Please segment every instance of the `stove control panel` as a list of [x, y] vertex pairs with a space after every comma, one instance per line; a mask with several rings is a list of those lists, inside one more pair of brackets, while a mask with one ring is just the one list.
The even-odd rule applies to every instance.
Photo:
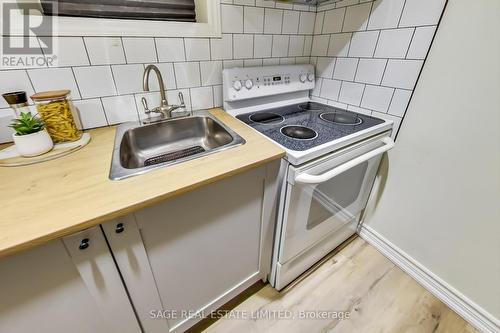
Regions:
[[286, 65], [282, 66], [270, 66], [258, 67], [236, 68], [227, 69], [223, 70], [223, 88], [224, 100], [229, 102], [280, 94], [314, 89], [315, 83], [314, 67], [310, 65]]

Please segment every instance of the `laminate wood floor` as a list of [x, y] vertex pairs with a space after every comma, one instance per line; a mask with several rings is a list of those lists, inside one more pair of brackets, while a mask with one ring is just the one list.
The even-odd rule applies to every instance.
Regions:
[[[279, 293], [269, 285], [254, 286], [254, 290], [249, 290], [250, 296], [242, 295], [240, 300], [235, 300], [225, 308], [234, 310], [229, 315], [212, 323], [208, 320], [194, 327], [194, 331], [201, 331], [213, 333], [238, 332], [284, 332], [288, 333], [301, 332], [387, 332], [391, 333], [410, 332], [445, 332], [456, 333], [477, 331], [460, 317], [362, 239], [356, 237], [352, 242], [324, 261], [315, 270]], [[290, 314], [299, 317], [304, 311], [311, 311], [312, 315], [321, 312], [329, 319], [286, 319]], [[334, 311], [343, 311], [350, 313], [349, 319], [335, 319]], [[257, 318], [257, 313], [263, 316], [281, 316], [286, 318]]]

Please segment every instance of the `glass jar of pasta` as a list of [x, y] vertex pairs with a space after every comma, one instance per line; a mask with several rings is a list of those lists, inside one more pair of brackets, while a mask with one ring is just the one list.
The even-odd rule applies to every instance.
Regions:
[[54, 142], [58, 142], [75, 141], [80, 139], [82, 133], [77, 127], [73, 113], [73, 109], [72, 104], [68, 97], [70, 90], [59, 90], [55, 91], [49, 91], [36, 93], [30, 97], [35, 102], [39, 116], [43, 119], [47, 130]]

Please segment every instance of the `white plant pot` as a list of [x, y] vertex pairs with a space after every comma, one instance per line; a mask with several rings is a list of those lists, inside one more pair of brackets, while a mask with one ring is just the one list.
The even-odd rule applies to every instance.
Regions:
[[53, 148], [53, 142], [51, 138], [46, 129], [42, 129], [44, 130], [34, 133], [25, 135], [21, 135], [13, 134], [13, 138], [17, 151], [18, 149], [19, 154], [25, 157], [31, 157], [40, 155], [45, 153], [49, 151]]

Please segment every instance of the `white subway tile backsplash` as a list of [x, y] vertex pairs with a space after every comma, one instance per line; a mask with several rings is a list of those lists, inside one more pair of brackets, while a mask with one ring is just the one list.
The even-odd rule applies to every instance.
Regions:
[[295, 58], [280, 58], [280, 60], [279, 64], [282, 65], [294, 65], [295, 63]]
[[71, 90], [71, 98], [75, 99], [79, 99], [80, 95], [79, 90], [77, 85], [71, 68], [49, 68], [47, 69], [34, 69], [28, 70], [28, 74], [30, 78], [34, 88], [36, 92], [48, 91], [53, 90], [63, 90], [67, 89]]
[[387, 66], [382, 82], [383, 85], [397, 88], [408, 89], [413, 89], [417, 80], [423, 61], [419, 60], [397, 60], [389, 59]]
[[279, 65], [280, 61], [279, 62], [279, 58], [265, 58], [267, 59], [263, 59], [263, 66], [270, 66]]
[[186, 88], [197, 87], [201, 85], [200, 76], [200, 66], [198, 62], [185, 62], [181, 63], [174, 63], [174, 70], [176, 78], [177, 86], [179, 88]]
[[223, 68], [228, 68], [243, 67], [243, 60], [224, 60], [223, 63]]
[[145, 63], [156, 62], [158, 61], [156, 51], [155, 43], [153, 38], [128, 38], [124, 37], [122, 40], [126, 59], [127, 63]]
[[82, 98], [90, 98], [97, 97], [114, 95], [116, 94], [116, 90], [110, 66], [90, 66], [88, 67], [77, 67], [73, 68], [75, 76], [79, 86]]
[[[143, 91], [142, 81], [144, 69], [144, 66], [141, 64], [132, 64], [128, 65], [115, 65], [111, 66], [113, 75], [115, 81], [116, 87], [118, 94], [126, 94], [135, 93]], [[153, 82], [153, 80], [157, 80], [155, 75], [150, 75], [150, 82]]]
[[406, 0], [405, 4], [399, 25], [401, 27], [415, 26], [424, 25], [434, 25], [438, 23], [439, 19], [444, 7], [446, 0]]
[[349, 57], [373, 57], [379, 33], [379, 31], [368, 31], [366, 32], [357, 32], [353, 34], [349, 50]]
[[313, 56], [326, 56], [327, 54], [329, 38], [329, 35], [318, 35], [313, 37], [313, 42], [311, 54]]
[[304, 49], [303, 56], [311, 56], [312, 48], [313, 36], [305, 36], [304, 45]]
[[84, 37], [85, 44], [87, 49], [90, 60], [91, 65], [117, 64], [121, 64], [126, 63], [125, 56], [122, 43], [121, 38], [117, 37]]
[[322, 31], [324, 20], [325, 12], [318, 12], [316, 15], [313, 32], [315, 35], [323, 33], [322, 32]]
[[202, 82], [200, 83], [204, 86], [213, 85], [218, 85], [222, 84], [222, 61], [207, 61], [200, 63], [201, 75]]
[[309, 64], [310, 62], [310, 58], [308, 57], [296, 57], [295, 60], [296, 60], [296, 64]]
[[298, 32], [300, 34], [305, 34], [312, 35], [314, 31], [316, 14], [315, 12], [300, 12], [300, 18]]
[[436, 26], [428, 26], [426, 27], [417, 27], [414, 34], [406, 57], [410, 59], [425, 59], [428, 50], [431, 44], [434, 33], [435, 35]]
[[57, 41], [58, 48], [57, 53], [57, 67], [78, 66], [85, 66], [90, 64], [82, 37], [54, 37], [57, 38]]
[[213, 86], [214, 103], [214, 107], [221, 107], [223, 104], [223, 98], [222, 85], [215, 85], [217, 86]]
[[210, 41], [211, 50], [211, 54], [212, 60], [218, 60], [233, 59], [233, 39], [231, 34], [222, 34], [222, 38], [212, 38]]
[[[318, 7], [263, 0], [222, 0], [221, 12], [223, 33], [221, 38], [76, 37], [59, 37], [59, 67], [71, 67], [56, 76], [60, 82], [71, 81], [70, 72], [74, 75], [76, 84], [72, 90], [81, 92], [82, 106], [86, 111], [85, 126], [94, 127], [133, 119], [138, 115], [144, 118], [140, 97], [146, 96], [151, 107], [159, 105], [158, 83], [154, 74], [150, 78], [150, 92], [142, 92], [142, 75], [145, 65], [152, 63], [159, 67], [165, 83], [169, 102], [177, 105], [179, 90], [184, 93], [187, 108], [191, 109], [191, 96], [195, 109], [222, 105], [221, 68], [302, 63], [311, 63], [316, 66], [317, 84], [311, 94], [319, 101], [359, 112], [387, 112], [397, 119], [403, 115], [419, 70], [425, 57], [434, 33], [444, 0], [348, 0], [327, 3]], [[0, 92], [11, 90], [26, 90], [30, 96], [34, 90], [25, 70], [0, 71]], [[44, 82], [40, 75], [34, 82], [37, 88], [55, 86], [55, 81]], [[10, 139], [10, 133], [3, 128], [0, 132], [0, 140]], [[0, 108], [8, 106], [1, 99]], [[66, 88], [72, 84], [63, 83]]]
[[185, 61], [184, 41], [183, 38], [155, 38], [155, 41], [158, 54], [158, 62], [168, 62]]
[[300, 36], [290, 36], [289, 47], [288, 55], [291, 56], [302, 56], [304, 47], [304, 42], [305, 38], [306, 37], [298, 35]]
[[[0, 92], [1, 94], [9, 92], [20, 91], [26, 91], [28, 97], [35, 93], [31, 83], [26, 71], [24, 70], [12, 70], [10, 71], [0, 71]], [[0, 108], [8, 108], [9, 106], [2, 96], [0, 99]]]
[[343, 81], [342, 84], [339, 97], [339, 101], [345, 103], [353, 105], [359, 106], [363, 94], [364, 86], [363, 84], [347, 82], [348, 81]]
[[245, 59], [244, 62], [244, 67], [251, 67], [262, 66], [263, 62], [262, 59]]
[[342, 31], [342, 27], [346, 10], [345, 8], [340, 8], [342, 9], [338, 9], [330, 10], [325, 12], [324, 17], [322, 31], [323, 34], [330, 33], [335, 33], [340, 32]]
[[366, 83], [380, 85], [384, 72], [387, 63], [387, 59], [360, 59], [355, 79], [356, 82]]
[[185, 38], [184, 41], [185, 44], [186, 58], [187, 61], [193, 61], [210, 60], [210, 49], [209, 40], [205, 38]]
[[330, 79], [332, 78], [334, 69], [336, 62], [335, 58], [321, 57], [317, 59], [316, 70], [316, 76], [317, 76]]
[[221, 5], [221, 14], [222, 20], [221, 25], [223, 33], [243, 33], [243, 7], [241, 6], [225, 5]]
[[191, 94], [191, 99], [192, 109], [195, 110], [206, 109], [214, 107], [213, 92], [212, 87], [200, 87], [198, 88], [192, 88], [190, 92]]
[[102, 102], [108, 123], [111, 125], [117, 124], [130, 121], [138, 121], [139, 119], [134, 98], [134, 95], [124, 95], [118, 96], [108, 97], [102, 98]]
[[283, 18], [283, 10], [271, 9], [266, 8], [265, 10], [264, 27], [264, 32], [266, 33], [275, 34], [279, 34], [281, 33]]
[[287, 56], [288, 52], [289, 36], [285, 35], [273, 35], [272, 56], [273, 57], [283, 57]]
[[252, 58], [254, 52], [253, 39], [253, 35], [247, 34], [235, 34], [233, 36], [234, 52], [234, 56], [233, 54], [234, 59], [241, 59]]
[[365, 3], [357, 5], [346, 7], [346, 12], [343, 26], [342, 31], [346, 32], [355, 31], [360, 31], [366, 29], [372, 5], [372, 3]]
[[108, 125], [103, 108], [101, 102], [99, 98], [89, 99], [74, 101], [72, 102], [77, 109], [83, 128], [86, 129], [101, 127]]
[[373, 4], [372, 12], [370, 16], [368, 27], [368, 30], [393, 28], [397, 27], [404, 6], [405, 0], [376, 0]]
[[335, 69], [333, 76], [334, 79], [343, 80], [353, 81], [355, 76], [356, 71], [358, 64], [358, 59], [356, 58], [337, 58]]
[[403, 117], [411, 97], [412, 91], [408, 90], [396, 89], [389, 108], [388, 113], [394, 115], [394, 116]]
[[325, 98], [329, 99], [336, 100], [338, 99], [341, 86], [341, 81], [337, 80], [323, 79], [319, 96]]
[[[312, 95], [319, 100], [358, 112], [381, 115], [395, 120], [396, 127], [399, 126], [423, 62], [434, 34], [438, 18], [443, 8], [444, 0], [438, 0], [431, 4], [431, 0], [420, 1], [416, 0], [345, 0], [319, 5], [317, 10], [310, 62], [316, 66], [317, 75], [329, 76], [329, 71], [325, 70], [328, 60], [335, 61], [333, 80], [322, 78], [317, 79], [318, 86], [313, 90]], [[328, 45], [325, 58], [325, 45]]]
[[256, 7], [244, 7], [244, 33], [263, 33], [264, 25], [264, 9]]
[[382, 30], [379, 38], [375, 52], [375, 57], [380, 58], [405, 58], [407, 52], [413, 35], [414, 29], [412, 28], [406, 28], [402, 29], [398, 29]]
[[364, 92], [361, 104], [361, 107], [386, 113], [389, 107], [394, 90], [393, 88], [382, 87], [380, 86], [367, 85]]
[[256, 58], [266, 58], [271, 57], [272, 39], [272, 35], [255, 35], [254, 40], [254, 53], [253, 57]]
[[342, 57], [346, 57], [348, 54], [348, 52], [352, 35], [351, 33], [342, 33], [340, 34], [335, 34], [331, 35], [327, 54], [329, 56]]
[[284, 11], [283, 20], [282, 33], [285, 34], [296, 34], [298, 33], [298, 29], [300, 13], [296, 11], [292, 11], [286, 10]]

